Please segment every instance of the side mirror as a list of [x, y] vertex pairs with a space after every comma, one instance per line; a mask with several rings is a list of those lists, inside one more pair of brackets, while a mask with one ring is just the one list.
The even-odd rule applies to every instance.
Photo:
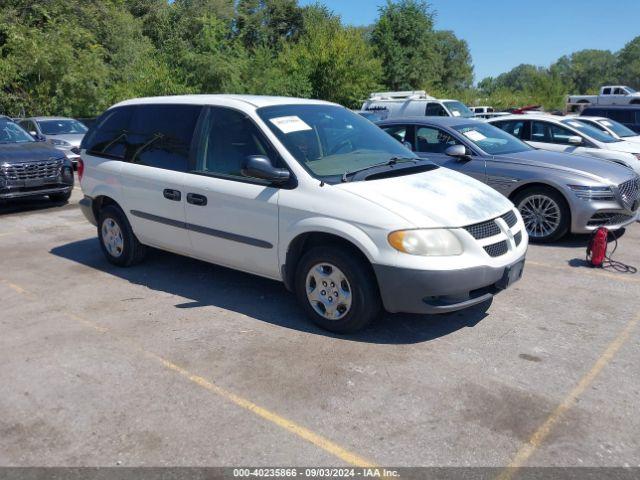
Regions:
[[583, 141], [582, 137], [576, 135], [574, 136], [570, 136], [568, 139], [568, 143], [572, 145], [580, 145], [584, 142]]
[[463, 159], [467, 159], [468, 157], [467, 150], [465, 146], [463, 145], [457, 144], [459, 145], [453, 145], [449, 147], [445, 150], [445, 154], [452, 157], [455, 157], [461, 160]]
[[412, 146], [411, 142], [405, 141], [403, 142], [402, 142], [405, 148], [409, 149], [409, 150], [413, 151], [413, 144]]
[[40, 142], [44, 142], [47, 140], [45, 136], [41, 134], [39, 134], [35, 132], [29, 132], [34, 138], [36, 141]]
[[275, 168], [268, 157], [255, 155], [247, 157], [241, 170], [242, 175], [248, 177], [257, 178], [269, 181], [275, 184], [281, 184], [287, 182], [290, 177], [290, 173], [288, 170]]

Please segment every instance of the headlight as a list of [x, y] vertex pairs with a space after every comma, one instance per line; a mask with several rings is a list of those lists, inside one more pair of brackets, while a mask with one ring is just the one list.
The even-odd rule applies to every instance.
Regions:
[[68, 142], [64, 140], [56, 139], [49, 139], [49, 142], [54, 145], [63, 146], [70, 146], [72, 145]]
[[569, 187], [576, 195], [579, 198], [587, 200], [614, 200], [615, 198], [611, 187], [605, 186], [591, 186], [569, 185]]
[[388, 235], [388, 240], [391, 246], [397, 250], [408, 254], [426, 256], [451, 256], [460, 255], [464, 252], [462, 245], [456, 236], [450, 231], [446, 229], [425, 229], [421, 230], [411, 230], [395, 231]]

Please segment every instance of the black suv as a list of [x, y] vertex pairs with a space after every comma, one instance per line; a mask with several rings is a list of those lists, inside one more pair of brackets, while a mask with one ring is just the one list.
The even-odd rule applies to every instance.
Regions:
[[64, 154], [47, 143], [36, 140], [8, 117], [0, 116], [0, 201], [10, 199], [34, 196], [48, 195], [50, 200], [58, 202], [67, 201], [71, 195], [74, 183], [73, 168], [71, 161], [66, 158]]

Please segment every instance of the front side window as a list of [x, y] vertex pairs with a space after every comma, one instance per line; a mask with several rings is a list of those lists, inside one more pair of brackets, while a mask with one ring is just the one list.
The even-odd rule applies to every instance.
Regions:
[[39, 120], [40, 129], [44, 135], [78, 134], [83, 134], [87, 132], [87, 127], [77, 120], [71, 119], [57, 119], [53, 120]]
[[0, 144], [19, 143], [28, 143], [34, 141], [33, 137], [17, 124], [12, 121], [3, 119], [0, 118]]
[[622, 89], [620, 88], [616, 88], [614, 92], [615, 95], [625, 95], [626, 92]]
[[[622, 141], [617, 139], [595, 127], [575, 120], [563, 120], [562, 123], [572, 127], [588, 137], [604, 143], [612, 143]], [[563, 133], [560, 135], [565, 136], [577, 135], [570, 131], [569, 130], [567, 134]], [[566, 130], [564, 128], [553, 125], [558, 129]]]
[[32, 121], [26, 120], [22, 120], [24, 121], [19, 122], [19, 125], [25, 130], [30, 133], [32, 132], [37, 133], [37, 131], [35, 126]]
[[395, 125], [391, 126], [382, 128], [386, 133], [390, 135], [398, 141], [398, 142], [403, 143], [408, 140], [407, 135], [408, 127], [405, 125]]
[[453, 136], [437, 128], [433, 127], [422, 126], [417, 128], [416, 135], [416, 150], [420, 152], [444, 154], [448, 147], [455, 145], [460, 144]]
[[448, 116], [447, 112], [446, 111], [443, 106], [438, 103], [428, 103], [426, 107], [425, 114], [425, 116]]
[[452, 116], [457, 117], [471, 118], [475, 116], [473, 113], [467, 106], [460, 102], [456, 101], [445, 101], [444, 104], [451, 113]]
[[211, 107], [207, 112], [203, 120], [196, 151], [196, 172], [225, 177], [243, 177], [241, 171], [246, 159], [251, 156], [267, 156], [275, 166], [280, 167], [277, 156], [256, 126], [244, 113], [225, 108]]
[[512, 120], [514, 121], [498, 122], [494, 123], [494, 125], [508, 133], [518, 138], [523, 139], [525, 127], [525, 122], [521, 120]]
[[258, 115], [298, 162], [313, 175], [328, 182], [339, 182], [343, 174], [385, 162], [395, 157], [416, 157], [416, 155], [375, 125], [358, 115], [340, 106], [320, 104], [321, 105], [288, 105], [264, 107], [257, 110]]
[[475, 124], [460, 125], [452, 127], [486, 153], [490, 155], [498, 155], [511, 154], [531, 150], [529, 146], [520, 140], [500, 129], [492, 125], [485, 123], [473, 123]]

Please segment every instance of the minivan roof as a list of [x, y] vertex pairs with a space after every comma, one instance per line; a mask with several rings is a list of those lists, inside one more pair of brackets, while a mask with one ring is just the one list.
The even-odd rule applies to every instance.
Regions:
[[142, 104], [185, 104], [214, 105], [236, 103], [253, 106], [255, 108], [259, 108], [268, 106], [300, 104], [313, 104], [338, 105], [333, 103], [320, 100], [274, 96], [246, 95], [224, 94], [198, 94], [194, 95], [186, 95], [168, 96], [148, 97], [131, 99], [123, 101], [113, 106], [137, 105]]

